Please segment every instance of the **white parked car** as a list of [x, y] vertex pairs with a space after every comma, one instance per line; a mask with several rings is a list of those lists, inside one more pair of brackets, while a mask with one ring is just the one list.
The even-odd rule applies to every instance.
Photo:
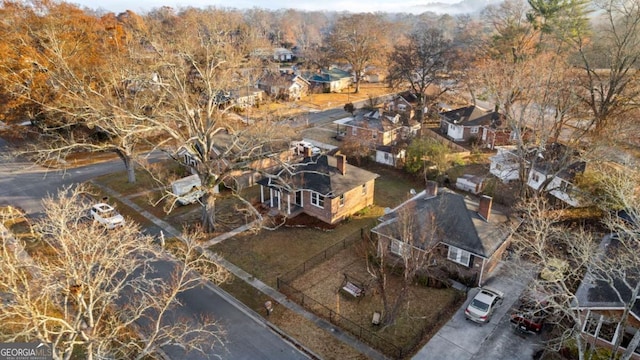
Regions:
[[91, 217], [97, 222], [104, 225], [107, 229], [113, 229], [118, 226], [121, 226], [125, 224], [125, 220], [123, 216], [116, 211], [113, 207], [105, 203], [99, 203], [92, 206], [90, 210]]
[[496, 307], [500, 305], [502, 302], [504, 295], [501, 291], [487, 287], [482, 287], [469, 304], [465, 310], [465, 317], [469, 320], [479, 323], [488, 323]]

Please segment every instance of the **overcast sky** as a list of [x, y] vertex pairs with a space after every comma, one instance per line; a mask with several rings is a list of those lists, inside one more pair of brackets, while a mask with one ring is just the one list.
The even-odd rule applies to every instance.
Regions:
[[364, 12], [395, 12], [418, 13], [429, 11], [452, 14], [478, 10], [490, 3], [494, 3], [501, 0], [371, 0], [233, 0], [106, 0], [69, 0], [69, 2], [95, 9], [102, 9], [118, 13], [128, 9], [137, 12], [142, 13], [154, 8], [165, 6], [170, 6], [175, 8], [191, 6], [196, 7], [204, 7], [211, 6], [220, 7], [251, 8], [256, 7], [270, 9], [293, 8], [301, 10], [318, 10]]

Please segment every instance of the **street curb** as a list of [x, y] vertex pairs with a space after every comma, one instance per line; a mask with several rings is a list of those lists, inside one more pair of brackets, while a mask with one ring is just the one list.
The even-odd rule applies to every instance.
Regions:
[[[289, 299], [283, 294], [259, 280], [256, 279], [250, 274], [216, 254], [207, 249], [201, 247], [203, 255], [211, 260], [215, 261], [220, 265], [251, 286], [276, 301], [290, 310], [295, 312], [316, 324], [320, 328], [326, 331], [340, 341], [365, 355], [370, 359], [381, 360], [388, 359], [383, 354], [338, 328], [324, 319], [317, 316]], [[112, 189], [91, 180], [90, 182], [112, 196], [139, 213], [164, 231], [181, 240], [183, 240], [180, 232], [169, 224], [143, 209], [139, 206]], [[227, 295], [234, 300], [230, 303], [238, 302], [243, 306], [246, 306], [228, 294]]]

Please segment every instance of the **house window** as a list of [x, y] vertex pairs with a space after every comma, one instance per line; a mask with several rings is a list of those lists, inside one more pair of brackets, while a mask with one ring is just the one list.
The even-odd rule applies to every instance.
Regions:
[[600, 326], [600, 330], [597, 337], [610, 343], [614, 343], [616, 339], [616, 335], [618, 331], [618, 322], [611, 318], [603, 317], [602, 322]]
[[375, 139], [373, 140], [377, 139], [377, 131], [372, 131], [372, 139]]
[[398, 110], [401, 111], [405, 111], [406, 109], [406, 105], [404, 104], [398, 104]]
[[495, 166], [495, 169], [499, 171], [502, 171], [503, 169], [503, 165], [499, 163], [498, 162]]
[[387, 161], [388, 161], [390, 156], [389, 153], [385, 152], [384, 153], [384, 160]]
[[605, 341], [613, 344], [616, 340], [616, 336], [618, 332], [619, 324], [617, 320], [603, 316], [597, 313], [589, 312], [583, 330], [583, 332], [598, 338]]
[[366, 183], [362, 185], [362, 194], [365, 195], [367, 194], [367, 185]]
[[601, 315], [600, 315], [596, 313], [589, 313], [584, 326], [583, 332], [593, 336], [596, 336]]
[[352, 127], [352, 135], [356, 136], [358, 131], [357, 132], [357, 128], [356, 127]]
[[407, 256], [409, 251], [410, 251], [410, 248], [408, 244], [402, 241], [398, 240], [391, 240], [389, 251], [394, 254], [400, 256]]
[[473, 134], [477, 134], [479, 131], [479, 127], [471, 127], [470, 129], [470, 133]]
[[460, 264], [468, 267], [469, 266], [471, 254], [468, 252], [464, 250], [451, 246], [449, 246], [448, 255], [448, 259]]
[[343, 193], [341, 196], [340, 194], [339, 201], [339, 206], [342, 207], [344, 206], [345, 202], [345, 196]]
[[311, 204], [318, 207], [323, 208], [324, 208], [324, 196], [321, 195], [315, 192], [311, 192]]
[[540, 177], [538, 173], [532, 173], [532, 177], [531, 175], [533, 181], [537, 183], [540, 181]]
[[560, 190], [565, 193], [569, 193], [572, 189], [572, 184], [566, 181], [562, 180], [559, 187]]

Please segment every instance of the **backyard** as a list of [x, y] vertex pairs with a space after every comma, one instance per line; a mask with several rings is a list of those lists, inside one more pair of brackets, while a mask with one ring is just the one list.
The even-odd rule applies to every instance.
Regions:
[[[409, 289], [406, 301], [393, 325], [386, 327], [382, 327], [371, 324], [374, 312], [382, 313], [384, 308], [377, 284], [367, 268], [366, 258], [360, 242], [356, 242], [315, 267], [306, 268], [304, 273], [292, 279], [287, 283], [282, 279], [280, 283], [281, 290], [294, 300], [302, 304], [308, 309], [356, 335], [391, 357], [404, 357], [415, 349], [420, 344], [427, 341], [461, 304], [465, 297], [457, 290], [450, 288], [430, 288], [415, 282]], [[401, 276], [388, 276], [387, 294], [397, 294], [401, 285]], [[348, 280], [364, 290], [364, 295], [357, 298], [339, 289], [346, 285]], [[298, 275], [303, 269], [299, 268], [294, 271], [294, 275]]]

